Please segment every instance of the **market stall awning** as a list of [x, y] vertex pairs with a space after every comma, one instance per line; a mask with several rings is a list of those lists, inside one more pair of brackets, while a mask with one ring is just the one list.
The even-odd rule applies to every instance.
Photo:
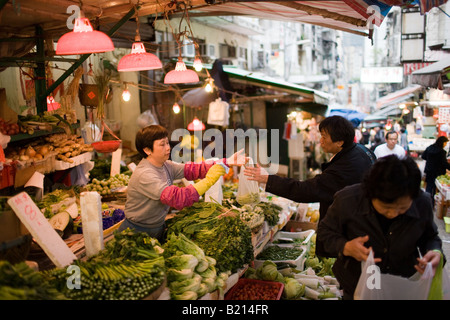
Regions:
[[402, 110], [396, 105], [392, 105], [387, 107], [386, 107], [375, 112], [365, 117], [363, 121], [366, 122], [384, 120], [390, 117], [395, 116], [399, 116], [402, 112]]
[[279, 78], [271, 77], [262, 73], [244, 70], [231, 66], [223, 66], [224, 71], [232, 81], [253, 85], [265, 88], [271, 90], [301, 96], [317, 104], [328, 105], [332, 99], [333, 95], [317, 90], [285, 81]]
[[444, 89], [444, 83], [450, 79], [450, 57], [447, 57], [426, 67], [420, 69], [412, 72], [412, 83], [419, 84], [425, 87], [430, 88], [436, 88], [442, 90]]
[[376, 105], [377, 109], [381, 109], [387, 106], [398, 103], [402, 102], [412, 97], [413, 97], [414, 93], [422, 89], [422, 85], [413, 85], [397, 91], [396, 91], [385, 96], [377, 100]]

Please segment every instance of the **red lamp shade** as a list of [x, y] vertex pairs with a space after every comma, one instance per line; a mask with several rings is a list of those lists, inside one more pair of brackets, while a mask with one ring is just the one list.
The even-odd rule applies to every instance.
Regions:
[[124, 56], [119, 62], [118, 67], [118, 71], [123, 71], [121, 72], [130, 71], [152, 70], [155, 69], [162, 68], [162, 64], [158, 57], [151, 53], [146, 52], [143, 42], [134, 42], [132, 48], [132, 50], [130, 54]]
[[188, 124], [188, 127], [187, 127], [189, 131], [200, 131], [205, 130], [205, 126], [202, 121], [201, 121], [196, 117], [195, 117], [192, 122]]
[[198, 82], [199, 78], [196, 72], [192, 70], [187, 69], [185, 64], [180, 57], [178, 61], [177, 61], [175, 69], [167, 73], [164, 79], [164, 84], [185, 83]]
[[92, 26], [87, 18], [77, 18], [72, 32], [64, 34], [59, 40], [56, 47], [56, 55], [71, 55], [93, 53], [105, 52], [114, 50], [114, 46], [112, 41], [109, 36], [102, 32], [94, 30]]

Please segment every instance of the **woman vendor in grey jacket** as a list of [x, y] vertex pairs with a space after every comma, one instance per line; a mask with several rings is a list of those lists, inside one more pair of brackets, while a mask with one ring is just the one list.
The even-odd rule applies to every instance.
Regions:
[[[180, 210], [185, 207], [189, 207], [195, 202], [225, 174], [227, 165], [239, 165], [238, 160], [242, 158], [242, 165], [245, 161], [245, 157], [241, 156], [243, 149], [237, 152], [227, 159], [216, 161], [196, 163], [189, 162], [185, 164], [169, 160], [171, 150], [168, 137], [168, 131], [160, 125], [150, 125], [140, 130], [136, 136], [136, 149], [143, 157], [132, 174], [127, 189], [127, 200], [125, 206], [125, 214], [126, 218], [119, 228], [119, 232], [128, 228], [147, 233], [152, 237], [157, 238], [160, 242], [164, 242], [165, 220], [171, 207]], [[186, 187], [180, 187], [173, 185], [173, 181], [184, 178], [192, 181], [202, 179]]]
[[[435, 271], [441, 259], [442, 243], [433, 219], [433, 212], [429, 194], [422, 191], [420, 187], [421, 173], [416, 164], [411, 158], [400, 159], [394, 155], [378, 159], [362, 183], [349, 186], [336, 193], [333, 204], [329, 207], [326, 217], [319, 223], [317, 237], [323, 244], [328, 256], [337, 258], [332, 269], [344, 293], [344, 299], [352, 299], [361, 273], [361, 261], [366, 261], [371, 248], [374, 253], [375, 261], [380, 268], [380, 272], [407, 277], [412, 276], [416, 271], [423, 273], [425, 265], [430, 261]], [[417, 247], [424, 256], [420, 260]]]

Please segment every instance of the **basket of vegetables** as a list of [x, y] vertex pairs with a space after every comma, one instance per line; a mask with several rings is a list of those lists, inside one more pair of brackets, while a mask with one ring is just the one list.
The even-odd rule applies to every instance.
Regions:
[[275, 263], [286, 263], [296, 267], [296, 268], [303, 271], [306, 251], [300, 247], [282, 247], [278, 245], [268, 244], [261, 253], [256, 256], [254, 263], [256, 268], [260, 266], [267, 260], [273, 261]]

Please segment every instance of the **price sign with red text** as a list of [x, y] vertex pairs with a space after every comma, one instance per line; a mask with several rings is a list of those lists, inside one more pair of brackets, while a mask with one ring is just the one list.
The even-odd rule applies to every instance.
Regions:
[[18, 217], [41, 247], [54, 264], [59, 268], [67, 266], [77, 259], [74, 254], [54, 229], [37, 206], [26, 192], [22, 192], [7, 201]]

